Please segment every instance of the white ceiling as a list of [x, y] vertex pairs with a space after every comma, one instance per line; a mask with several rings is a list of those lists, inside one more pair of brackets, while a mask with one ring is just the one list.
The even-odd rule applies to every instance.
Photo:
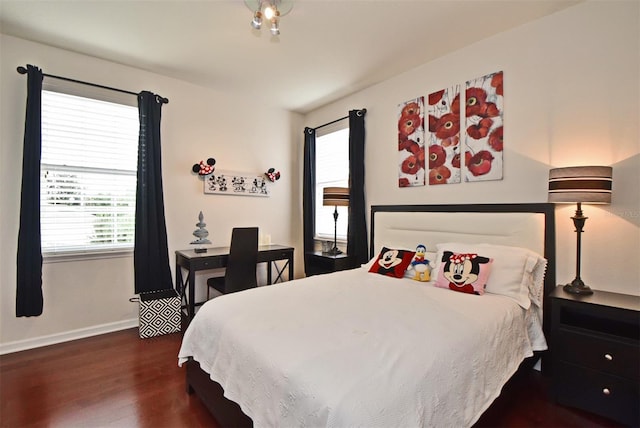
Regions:
[[[0, 32], [150, 71], [221, 91], [251, 94], [282, 108], [303, 113], [479, 40], [574, 5], [582, 0], [294, 0], [293, 10], [281, 19], [281, 35], [273, 39], [266, 27], [259, 31], [250, 28], [252, 14], [242, 0], [175, 1], [159, 0], [101, 0], [85, 1], [45, 0], [0, 0]], [[55, 70], [44, 70], [55, 75]]]

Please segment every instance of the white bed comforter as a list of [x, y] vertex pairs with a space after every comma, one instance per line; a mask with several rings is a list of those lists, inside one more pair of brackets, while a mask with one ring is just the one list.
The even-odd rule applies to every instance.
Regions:
[[532, 355], [533, 346], [528, 338], [524, 309], [507, 297], [488, 294], [478, 296], [459, 293], [406, 279], [396, 279], [370, 273], [361, 269], [318, 276], [215, 298], [201, 307], [185, 334], [179, 354], [179, 365], [192, 356], [224, 389], [226, 398], [236, 401], [257, 427], [459, 427], [472, 425], [499, 394], [502, 387], [524, 358]]

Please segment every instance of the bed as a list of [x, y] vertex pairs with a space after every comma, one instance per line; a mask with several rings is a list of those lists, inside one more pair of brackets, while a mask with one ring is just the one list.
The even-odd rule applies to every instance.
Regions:
[[[302, 279], [219, 297], [203, 305], [186, 331], [179, 354], [179, 365], [186, 364], [187, 390], [196, 393], [222, 426], [471, 426], [493, 402], [509, 379], [526, 360], [531, 361], [546, 349], [544, 299], [555, 286], [554, 219], [552, 204], [427, 205], [371, 206], [370, 233], [371, 261], [360, 268]], [[468, 270], [474, 278], [486, 277], [486, 285], [470, 294], [451, 291], [453, 285], [441, 282], [449, 268], [449, 249], [453, 259], [463, 254], [481, 260]], [[431, 261], [432, 281], [424, 282], [397, 264], [389, 268], [384, 255], [393, 252], [396, 262], [421, 245], [422, 254]], [[491, 269], [477, 266], [485, 262]]]

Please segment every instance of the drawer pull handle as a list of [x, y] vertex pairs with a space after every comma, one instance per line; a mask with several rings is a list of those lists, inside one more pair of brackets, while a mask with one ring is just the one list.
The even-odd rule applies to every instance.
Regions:
[[609, 361], [612, 361], [613, 360], [613, 356], [612, 355], [607, 353], [607, 354], [604, 355], [604, 358]]
[[611, 393], [610, 389], [606, 388], [605, 389], [604, 387], [602, 391], [604, 395], [610, 395]]

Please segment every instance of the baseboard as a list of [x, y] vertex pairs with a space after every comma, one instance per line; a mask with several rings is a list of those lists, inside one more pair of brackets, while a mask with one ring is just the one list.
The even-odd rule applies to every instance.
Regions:
[[84, 338], [127, 329], [131, 328], [138, 327], [138, 318], [127, 320], [94, 326], [46, 336], [42, 336], [34, 338], [0, 344], [0, 355], [51, 345]]

